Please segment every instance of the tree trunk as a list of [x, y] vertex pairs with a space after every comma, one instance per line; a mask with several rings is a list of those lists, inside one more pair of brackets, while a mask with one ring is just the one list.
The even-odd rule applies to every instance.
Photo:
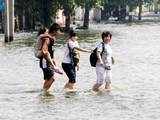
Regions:
[[152, 1], [154, 2], [154, 10], [155, 14], [158, 14], [158, 1], [156, 0]]
[[90, 10], [89, 5], [89, 1], [87, 0], [85, 2], [85, 9], [84, 18], [83, 27], [87, 29], [89, 28], [89, 8]]
[[111, 14], [109, 13], [111, 13], [110, 9], [109, 5], [110, 7], [110, 3], [105, 3], [103, 7], [105, 8], [102, 10], [102, 16], [101, 14], [102, 20], [108, 20]]
[[133, 7], [129, 6], [129, 17], [128, 21], [131, 22], [133, 21], [132, 8]]
[[18, 14], [18, 19], [19, 29], [20, 31], [23, 30], [23, 15], [21, 13], [19, 16]]
[[32, 16], [32, 29], [35, 30], [35, 18], [36, 17]]
[[126, 6], [124, 5], [122, 6], [120, 6], [119, 16], [119, 20], [124, 22], [126, 17]]
[[22, 21], [22, 30], [25, 30], [26, 28], [26, 21], [25, 16], [25, 12], [23, 10]]
[[14, 29], [17, 33], [20, 29], [19, 28], [19, 18], [17, 14], [15, 17], [15, 25]]
[[66, 18], [65, 22], [66, 20], [65, 24], [65, 31], [69, 31], [70, 30], [70, 26], [71, 20], [70, 14], [69, 13], [66, 17]]
[[41, 0], [41, 8], [40, 12], [41, 16], [41, 22], [45, 27], [49, 27], [52, 20], [51, 21], [50, 13], [51, 5], [51, 1], [49, 0]]
[[140, 2], [138, 4], [139, 8], [138, 19], [139, 20], [143, 19], [142, 18], [141, 13], [142, 15], [142, 7], [143, 1], [141, 0], [137, 1]]
[[71, 14], [69, 7], [67, 3], [64, 5], [64, 10], [65, 22], [65, 26], [64, 30], [67, 32], [70, 30], [71, 18], [70, 12]]
[[1, 24], [1, 33], [4, 33], [5, 23], [4, 24], [5, 20], [4, 12], [1, 12], [1, 22], [0, 20]]

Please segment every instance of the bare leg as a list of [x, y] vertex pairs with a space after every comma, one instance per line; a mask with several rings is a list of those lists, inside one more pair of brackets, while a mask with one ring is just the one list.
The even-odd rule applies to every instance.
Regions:
[[106, 82], [105, 87], [105, 89], [110, 90], [111, 88], [111, 82]]
[[67, 82], [64, 87], [66, 90], [66, 88], [71, 89], [73, 89], [74, 83], [71, 83]]
[[49, 52], [47, 52], [44, 54], [44, 58], [48, 61], [51, 66], [53, 66], [54, 69], [55, 67], [55, 66], [53, 62]]
[[99, 90], [99, 87], [103, 84], [97, 84], [97, 83], [93, 86], [92, 90], [96, 92], [100, 91]]
[[45, 80], [43, 87], [43, 88], [45, 91], [49, 90], [49, 89], [54, 81], [54, 78], [49, 79], [51, 80]]

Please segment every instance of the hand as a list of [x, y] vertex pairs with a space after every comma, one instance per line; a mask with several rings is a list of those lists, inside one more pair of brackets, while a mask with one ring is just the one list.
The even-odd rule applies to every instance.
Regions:
[[101, 65], [103, 65], [103, 61], [99, 59], [98, 60], [97, 62]]
[[79, 64], [75, 67], [77, 67], [77, 71], [79, 71]]
[[92, 51], [94, 50], [89, 50], [85, 49], [85, 52], [90, 53], [94, 52]]
[[115, 61], [113, 57], [111, 57], [112, 63], [113, 64], [115, 64]]
[[63, 74], [63, 71], [57, 67], [55, 66], [54, 68], [52, 65], [52, 69], [55, 70], [53, 71], [59, 74]]
[[94, 51], [92, 50], [88, 50], [85, 52], [91, 53]]
[[107, 70], [111, 70], [111, 67], [109, 66], [105, 66], [103, 67]]
[[89, 53], [92, 53], [93, 51], [94, 50], [89, 50]]
[[56, 66], [56, 63], [54, 59], [52, 59], [54, 65]]
[[63, 71], [56, 67], [54, 70], [55, 72], [59, 74], [63, 74]]

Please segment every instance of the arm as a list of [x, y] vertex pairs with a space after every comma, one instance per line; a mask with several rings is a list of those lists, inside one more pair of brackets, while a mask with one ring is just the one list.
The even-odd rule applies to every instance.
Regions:
[[52, 58], [53, 63], [56, 67], [56, 63], [54, 59]]
[[103, 62], [101, 56], [101, 52], [99, 51], [97, 51], [98, 62], [101, 64], [103, 64]]
[[42, 50], [43, 54], [47, 54], [48, 53], [48, 49], [49, 39], [43, 39], [44, 41], [42, 46]]
[[113, 64], [115, 64], [115, 60], [113, 56], [111, 57], [112, 63]]
[[83, 48], [73, 47], [77, 50], [83, 52], [87, 52], [91, 53], [92, 51], [91, 50], [81, 49]]
[[48, 51], [48, 45], [50, 41], [48, 40], [50, 39], [46, 39], [43, 44], [42, 49], [43, 55], [45, 59], [49, 62], [50, 65], [51, 63], [51, 66], [55, 67], [55, 65], [51, 57], [49, 52]]

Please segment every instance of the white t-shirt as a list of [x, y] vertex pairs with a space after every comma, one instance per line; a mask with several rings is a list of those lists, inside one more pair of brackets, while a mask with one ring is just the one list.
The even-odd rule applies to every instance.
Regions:
[[79, 45], [77, 41], [68, 40], [70, 41], [66, 43], [68, 44], [66, 44], [65, 45], [65, 51], [63, 61], [63, 63], [71, 63], [71, 60], [69, 54], [69, 50], [68, 45], [69, 42], [69, 47], [72, 49], [76, 47], [79, 48]]
[[[108, 44], [104, 43], [104, 48], [105, 48], [103, 53], [102, 56], [102, 60], [105, 66], [111, 66], [112, 64], [112, 57], [111, 59], [112, 55], [112, 50], [110, 44]], [[97, 45], [97, 50], [98, 52], [102, 52], [103, 48], [102, 42], [101, 44]]]

